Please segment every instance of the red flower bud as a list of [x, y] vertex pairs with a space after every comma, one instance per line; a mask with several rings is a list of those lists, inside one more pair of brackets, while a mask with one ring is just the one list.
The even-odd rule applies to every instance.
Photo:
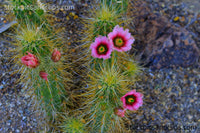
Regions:
[[117, 108], [115, 108], [114, 111], [115, 115], [119, 116], [120, 117], [124, 117], [126, 109], [125, 109], [121, 107]]
[[55, 51], [53, 51], [51, 59], [55, 62], [58, 62], [59, 61], [61, 57], [61, 53], [56, 49], [53, 50]]
[[25, 65], [30, 68], [36, 68], [39, 64], [39, 62], [35, 55], [32, 54], [28, 52], [27, 51], [28, 55], [26, 55], [21, 58], [21, 62]]
[[48, 77], [47, 79], [48, 74], [46, 72], [42, 71], [40, 71], [40, 74], [39, 74], [41, 78], [46, 80], [47, 81], [48, 81]]

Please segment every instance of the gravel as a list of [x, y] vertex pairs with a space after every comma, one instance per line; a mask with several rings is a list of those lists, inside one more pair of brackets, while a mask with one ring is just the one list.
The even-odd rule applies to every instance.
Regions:
[[40, 129], [40, 126], [39, 126], [42, 116], [43, 115], [39, 116], [40, 115], [36, 110], [33, 105], [30, 96], [21, 90], [21, 85], [17, 83], [18, 78], [19, 79], [20, 75], [18, 74], [13, 74], [13, 72], [17, 69], [12, 62], [13, 61], [9, 59], [12, 54], [8, 51], [13, 47], [9, 42], [10, 38], [6, 37], [9, 31], [5, 33], [0, 35], [0, 88], [0, 132], [2, 133], [15, 132], [15, 133], [22, 132], [35, 132], [35, 131]]
[[1, 94], [0, 93], [1, 98], [0, 103], [0, 132], [4, 133], [13, 132], [34, 132], [39, 129], [38, 124], [39, 118], [34, 112], [31, 108], [30, 101], [30, 97], [28, 97], [24, 96], [24, 93], [15, 93], [10, 91], [9, 93]]
[[[163, 69], [155, 71], [154, 72], [149, 69], [144, 70], [140, 77], [140, 81], [137, 82], [134, 87], [138, 92], [142, 92], [144, 95], [144, 104], [139, 110], [134, 112], [130, 112], [130, 118], [132, 122], [131, 128], [136, 132], [152, 131], [168, 132], [168, 131], [173, 132], [185, 132], [196, 133], [200, 132], [200, 126], [199, 128], [200, 118], [199, 116], [200, 112], [200, 105], [199, 101], [200, 95], [200, 69], [181, 68], [176, 70], [170, 69]], [[166, 126], [171, 126], [171, 130], [169, 127]], [[149, 128], [153, 126], [155, 128]]]

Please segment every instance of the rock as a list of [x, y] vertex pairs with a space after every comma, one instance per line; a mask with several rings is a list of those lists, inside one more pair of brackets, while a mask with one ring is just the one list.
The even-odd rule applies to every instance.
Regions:
[[24, 116], [23, 115], [22, 120], [25, 120], [27, 118]]
[[[148, 62], [149, 64], [148, 65], [154, 68], [172, 67], [179, 67], [177, 66], [186, 67], [191, 66], [198, 62], [199, 54], [200, 52], [194, 41], [191, 37], [189, 33], [185, 29], [181, 29], [178, 31], [176, 31], [172, 33], [169, 37], [163, 40], [164, 41], [162, 44], [160, 40], [159, 39], [154, 42], [146, 47], [147, 51], [149, 48], [149, 47], [153, 47], [152, 53], [150, 54], [149, 55]], [[154, 45], [158, 44], [157, 47]]]
[[0, 28], [0, 33], [2, 33], [14, 25], [17, 24], [17, 21], [13, 21], [9, 23], [4, 25], [1, 27]]
[[134, 28], [135, 32], [132, 34], [136, 36], [136, 41], [132, 50], [131, 49], [132, 53], [136, 53], [136, 57], [143, 62], [145, 66], [155, 69], [168, 68], [174, 68], [181, 66], [181, 67], [196, 66], [198, 65], [198, 60], [200, 55], [200, 51], [196, 44], [196, 43], [192, 38], [192, 36], [189, 31], [188, 31], [184, 28], [174, 26], [165, 16], [161, 16], [160, 14], [156, 13], [152, 13], [145, 3], [144, 2], [134, 6], [136, 8], [137, 14], [134, 10]]
[[3, 89], [3, 85], [1, 85], [0, 88], [0, 90]]
[[23, 111], [21, 110], [18, 111], [20, 112], [18, 113], [23, 114]]

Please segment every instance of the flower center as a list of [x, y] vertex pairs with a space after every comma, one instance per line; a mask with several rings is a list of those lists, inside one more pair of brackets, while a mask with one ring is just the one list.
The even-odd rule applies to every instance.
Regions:
[[97, 49], [98, 54], [106, 54], [108, 50], [107, 46], [104, 44], [102, 44], [98, 46]]
[[126, 104], [133, 104], [136, 100], [135, 96], [131, 95], [130, 95], [125, 98], [126, 100]]
[[99, 53], [101, 53], [105, 52], [105, 47], [101, 46], [99, 48]]
[[122, 47], [124, 44], [124, 40], [122, 38], [118, 37], [114, 39], [114, 43], [116, 47]]
[[133, 103], [135, 100], [132, 98], [128, 98], [128, 102], [131, 103]]

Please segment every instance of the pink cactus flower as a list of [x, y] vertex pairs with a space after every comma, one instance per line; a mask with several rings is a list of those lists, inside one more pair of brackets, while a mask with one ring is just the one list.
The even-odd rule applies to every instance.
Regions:
[[54, 62], [58, 62], [59, 61], [61, 57], [61, 53], [56, 49], [58, 48], [54, 49], [53, 53], [52, 54], [51, 58]]
[[117, 25], [116, 27], [115, 25], [113, 32], [110, 32], [108, 35], [108, 37], [113, 47], [113, 49], [118, 51], [121, 52], [130, 50], [132, 47], [132, 45], [135, 40], [131, 35], [131, 32], [130, 34], [128, 29], [124, 30], [123, 31], [123, 27], [119, 27], [119, 25]]
[[118, 108], [115, 108], [114, 110], [114, 114], [120, 117], [124, 117], [125, 115], [125, 111], [127, 110], [121, 107]]
[[142, 106], [143, 102], [143, 94], [140, 93], [135, 91], [136, 90], [133, 90], [129, 92], [122, 97], [121, 96], [121, 100], [123, 103], [123, 107], [126, 109], [134, 111], [134, 110], [138, 110], [139, 107]]
[[92, 52], [92, 56], [95, 58], [101, 58], [106, 59], [110, 58], [110, 57], [112, 50], [112, 46], [109, 41], [107, 37], [103, 36], [100, 36], [96, 38], [94, 43], [91, 44], [90, 48]]
[[48, 74], [46, 72], [42, 71], [40, 71], [40, 74], [39, 74], [41, 78], [46, 80], [47, 81], [48, 81], [48, 77], [47, 79]]
[[27, 51], [28, 55], [26, 55], [21, 58], [21, 62], [25, 65], [30, 68], [36, 68], [39, 64], [39, 62], [35, 55], [32, 54], [28, 52]]

